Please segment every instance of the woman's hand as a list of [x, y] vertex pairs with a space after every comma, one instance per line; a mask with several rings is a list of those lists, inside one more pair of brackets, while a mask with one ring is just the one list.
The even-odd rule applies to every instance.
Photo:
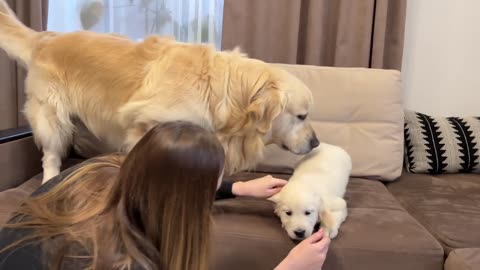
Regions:
[[235, 182], [232, 186], [232, 193], [237, 196], [246, 196], [260, 198], [268, 198], [280, 192], [283, 187], [287, 184], [286, 180], [275, 178], [270, 175], [264, 177], [244, 182]]
[[321, 229], [312, 235], [308, 238], [304, 240], [294, 248], [290, 252], [286, 258], [274, 269], [276, 270], [321, 270], [323, 265], [329, 248], [330, 240], [328, 236], [324, 236], [323, 229]]

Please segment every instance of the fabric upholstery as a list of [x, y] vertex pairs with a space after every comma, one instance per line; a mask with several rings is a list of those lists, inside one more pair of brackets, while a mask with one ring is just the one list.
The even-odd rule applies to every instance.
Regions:
[[[323, 270], [364, 269], [387, 269], [391, 270], [400, 269], [441, 269], [443, 265], [443, 250], [439, 243], [416, 221], [406, 212], [380, 182], [356, 178], [349, 183], [346, 195], [349, 212], [347, 219], [340, 229], [339, 235], [332, 242]], [[285, 257], [294, 245], [282, 228], [278, 218], [273, 213], [273, 203], [263, 200], [240, 198], [216, 202], [217, 212], [215, 216], [215, 256], [213, 269], [221, 270], [226, 269], [234, 270], [247, 269], [255, 270], [272, 269]], [[256, 178], [262, 175], [251, 173], [245, 173], [232, 178], [236, 181]], [[278, 177], [288, 178], [288, 175], [274, 175]]]
[[444, 267], [445, 270], [475, 270], [480, 269], [480, 248], [473, 248], [471, 249], [458, 249], [454, 250], [449, 254]]
[[41, 154], [34, 142], [32, 137], [28, 137], [21, 139], [1, 144], [0, 145], [0, 191], [2, 191], [16, 187], [28, 179], [42, 171], [41, 164]]
[[[398, 71], [355, 68], [338, 68], [279, 64], [278, 66], [294, 74], [306, 84], [312, 90], [314, 98], [313, 110], [309, 116], [320, 140], [332, 144], [341, 146], [351, 155], [353, 163], [352, 175], [371, 179], [394, 180], [401, 175], [403, 160], [403, 136], [404, 114], [402, 104], [402, 97], [400, 75]], [[258, 168], [262, 171], [270, 170], [285, 172], [294, 167], [301, 157], [282, 150], [275, 146], [269, 146], [264, 159]]]
[[[24, 79], [26, 75], [26, 71], [7, 56], [5, 52], [0, 49], [0, 130], [22, 126], [28, 124], [22, 114], [23, 106], [25, 101], [24, 86]], [[34, 1], [28, 0], [8, 0], [6, 1], [22, 22], [28, 26], [36, 30], [45, 30], [47, 23], [48, 0], [38, 0]]]
[[395, 69], [400, 70], [402, 58], [405, 25], [406, 5], [407, 0], [385, 1], [366, 0], [356, 1], [263, 0], [225, 0], [222, 31], [222, 49], [231, 49], [239, 45], [252, 57], [269, 62], [348, 67], [366, 67]]
[[475, 172], [480, 173], [480, 117], [434, 117], [424, 114], [412, 111], [405, 111], [405, 157], [406, 167], [409, 172], [420, 173], [442, 173]]
[[[439, 243], [416, 221], [406, 212], [380, 182], [356, 178], [351, 180], [347, 189], [346, 198], [349, 209], [349, 216], [340, 229], [339, 235], [332, 242], [323, 270], [359, 270], [363, 269], [376, 270], [398, 270], [402, 269], [417, 270], [437, 270], [443, 267], [443, 250]], [[246, 198], [227, 199], [215, 202], [213, 252], [212, 269], [248, 270], [259, 270], [272, 269], [285, 257], [295, 244], [281, 227], [280, 220], [273, 214], [273, 205], [270, 201]], [[37, 176], [16, 189], [0, 193], [0, 222], [7, 219], [11, 212], [40, 184], [41, 176]], [[250, 180], [264, 175], [244, 172], [225, 181]], [[289, 175], [274, 175], [286, 179]]]
[[419, 221], [423, 226], [435, 236], [444, 247], [446, 254], [455, 249], [462, 248], [471, 248], [480, 247], [480, 235], [479, 231], [480, 225], [480, 178], [478, 174], [445, 174], [437, 175], [415, 174], [406, 172], [398, 180], [387, 185], [390, 192], [394, 195], [413, 217]]

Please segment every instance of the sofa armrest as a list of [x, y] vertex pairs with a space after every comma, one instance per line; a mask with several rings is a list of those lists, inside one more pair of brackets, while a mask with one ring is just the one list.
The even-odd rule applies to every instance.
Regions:
[[18, 128], [5, 130], [0, 132], [0, 192], [12, 188], [16, 187], [25, 181], [42, 171], [41, 166], [41, 154], [34, 142], [31, 131], [29, 127]]
[[6, 143], [8, 142], [17, 140], [32, 136], [32, 132], [30, 127], [18, 127], [20, 128], [15, 128], [3, 130], [0, 130], [0, 144]]

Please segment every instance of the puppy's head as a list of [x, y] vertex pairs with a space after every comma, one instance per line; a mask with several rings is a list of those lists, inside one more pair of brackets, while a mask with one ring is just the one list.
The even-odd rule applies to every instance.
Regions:
[[275, 213], [280, 219], [283, 227], [286, 231], [291, 239], [300, 240], [307, 238], [313, 233], [316, 224], [320, 222], [319, 217], [323, 208], [323, 204], [321, 198], [312, 193], [304, 187], [302, 187], [295, 182], [291, 182], [284, 187], [281, 192], [268, 199], [276, 203]]
[[278, 88], [282, 90], [286, 95], [286, 101], [283, 109], [273, 121], [269, 136], [268, 135], [269, 142], [277, 145], [284, 149], [296, 154], [306, 154], [319, 145], [319, 141], [309, 121], [309, 115], [313, 102], [312, 94], [309, 88], [297, 78], [291, 74], [281, 69], [273, 69], [272, 76]]

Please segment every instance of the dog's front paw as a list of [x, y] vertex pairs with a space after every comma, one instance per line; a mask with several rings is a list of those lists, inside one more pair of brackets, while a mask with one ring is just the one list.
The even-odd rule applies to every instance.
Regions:
[[338, 234], [338, 229], [330, 229], [329, 231], [329, 235], [328, 233], [330, 239], [334, 239]]
[[324, 234], [330, 238], [330, 239], [334, 239], [338, 234], [338, 229], [332, 228], [328, 228], [324, 227], [323, 230], [324, 230]]

